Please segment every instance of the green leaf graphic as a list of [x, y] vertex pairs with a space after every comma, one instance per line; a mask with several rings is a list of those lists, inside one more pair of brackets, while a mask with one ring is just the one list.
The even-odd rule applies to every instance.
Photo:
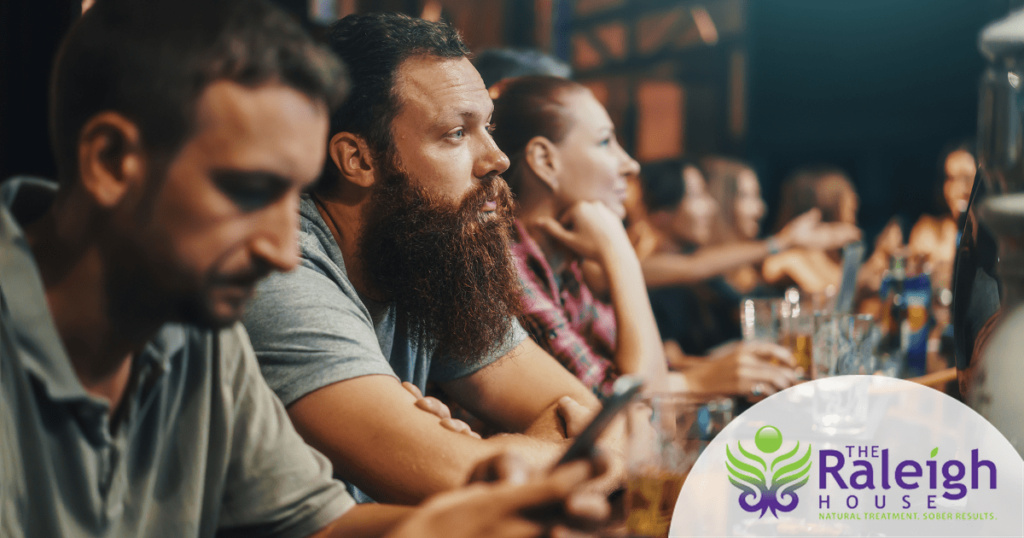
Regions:
[[767, 465], [763, 459], [749, 452], [744, 449], [739, 441], [737, 441], [737, 444], [741, 453], [748, 458], [761, 464], [762, 469], [767, 470]]
[[[812, 448], [809, 444], [807, 450], [802, 458], [795, 462], [779, 469], [772, 477], [772, 486], [775, 488], [800, 479], [809, 473], [811, 467], [810, 462], [810, 457]], [[797, 470], [795, 474], [786, 475]]]
[[931, 451], [930, 458], [934, 458], [937, 454], [938, 452], [938, 448], [936, 447]]
[[[727, 467], [730, 473], [740, 479], [745, 480], [754, 484], [765, 484], [765, 478], [761, 471], [754, 467], [737, 459], [731, 452], [728, 445], [726, 446], [727, 456]], [[729, 464], [730, 462], [736, 469], [732, 468]], [[749, 474], [740, 473], [740, 471], [744, 471]]]
[[771, 467], [773, 471], [776, 464], [791, 457], [797, 453], [799, 449], [799, 441], [795, 448], [791, 451], [785, 454], [781, 455], [772, 461]]
[[754, 483], [758, 483], [759, 479], [755, 476], [744, 472], [736, 468], [727, 461], [726, 466], [732, 476]]
[[800, 482], [784, 489], [787, 492], [791, 492], [802, 487], [808, 483], [810, 476], [807, 476]]

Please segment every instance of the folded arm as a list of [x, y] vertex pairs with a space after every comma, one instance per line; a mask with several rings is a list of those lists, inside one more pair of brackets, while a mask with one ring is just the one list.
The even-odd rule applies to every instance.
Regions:
[[496, 441], [478, 439], [443, 428], [435, 415], [416, 407], [416, 398], [399, 384], [397, 379], [389, 376], [371, 375], [334, 383], [311, 393], [293, 403], [288, 410], [297, 430], [310, 445], [324, 453], [333, 463], [337, 474], [358, 487], [379, 502], [414, 504], [435, 493], [451, 489], [465, 483], [474, 464], [512, 446], [530, 459], [553, 459], [562, 448], [558, 442], [535, 440], [520, 435], [514, 440], [498, 437]]

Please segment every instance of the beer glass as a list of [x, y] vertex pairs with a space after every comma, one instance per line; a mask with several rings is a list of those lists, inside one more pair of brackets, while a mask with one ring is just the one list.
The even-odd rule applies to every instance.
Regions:
[[779, 338], [778, 343], [792, 352], [798, 367], [802, 369], [802, 378], [807, 379], [811, 378], [814, 369], [813, 358], [813, 346], [814, 324], [815, 320], [813, 312], [808, 308], [810, 301], [805, 301], [804, 303], [798, 302], [793, 303], [785, 302], [780, 305], [779, 328]]
[[676, 501], [687, 475], [703, 449], [733, 417], [732, 401], [726, 398], [700, 399], [687, 394], [675, 393], [662, 393], [648, 396], [630, 406], [627, 410], [628, 443], [627, 458], [626, 527], [631, 537], [667, 537]]

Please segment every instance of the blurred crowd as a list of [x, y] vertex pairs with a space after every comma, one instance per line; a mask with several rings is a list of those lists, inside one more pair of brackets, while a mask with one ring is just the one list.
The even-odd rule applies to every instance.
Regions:
[[[13, 178], [0, 191], [0, 536], [577, 536], [594, 531], [621, 505], [625, 467], [623, 424], [615, 421], [596, 441], [580, 435], [627, 375], [642, 379], [648, 394], [664, 392], [756, 402], [805, 378], [789, 348], [740, 339], [740, 298], [797, 292], [831, 298], [844, 283], [843, 247], [864, 239], [857, 223], [859, 196], [842, 169], [817, 165], [797, 170], [783, 183], [776, 222], [768, 227], [761, 183], [751, 165], [723, 155], [640, 164], [620, 146], [609, 113], [564, 63], [534, 51], [469, 51], [451, 25], [392, 14], [352, 15], [332, 24], [322, 46], [269, 3], [242, 0], [165, 2], [98, 0], [67, 35], [53, 72], [51, 117], [60, 178]], [[929, 275], [934, 297], [927, 329], [939, 340], [947, 333], [952, 261], [975, 167], [969, 146], [953, 146], [940, 159], [948, 214], [921, 217], [906, 241], [896, 220], [877, 238], [856, 277], [856, 309], [885, 319], [886, 293], [896, 273]], [[930, 370], [948, 366], [939, 343]], [[556, 463], [580, 437], [573, 461]]]

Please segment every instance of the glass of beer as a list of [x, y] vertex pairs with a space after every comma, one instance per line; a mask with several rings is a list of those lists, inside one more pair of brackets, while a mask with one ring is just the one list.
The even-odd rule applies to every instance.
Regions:
[[802, 378], [810, 379], [814, 370], [813, 357], [813, 337], [815, 329], [815, 321], [813, 312], [809, 307], [810, 301], [802, 302], [784, 302], [780, 309], [779, 324], [779, 344], [789, 349], [796, 360], [797, 366], [802, 369]]
[[633, 404], [627, 411], [628, 436], [627, 463], [626, 526], [630, 537], [667, 538], [676, 501], [686, 478], [701, 451], [733, 416], [732, 400], [702, 398], [676, 393], [663, 393], [648, 396]]

